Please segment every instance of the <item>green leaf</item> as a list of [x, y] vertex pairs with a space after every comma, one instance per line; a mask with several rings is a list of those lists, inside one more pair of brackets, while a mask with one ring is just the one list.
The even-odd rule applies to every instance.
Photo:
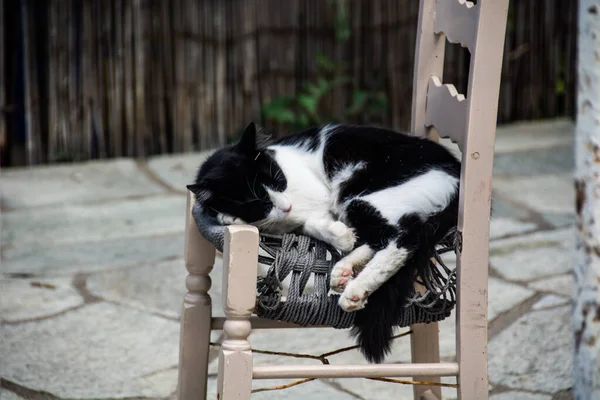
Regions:
[[345, 111], [345, 116], [351, 116], [356, 114], [362, 111], [369, 97], [368, 93], [364, 91], [357, 91], [353, 93], [352, 105], [351, 103], [350, 107]]
[[566, 91], [566, 85], [564, 80], [561, 79], [557, 81], [556, 86], [556, 90], [555, 88], [556, 94], [564, 94]]
[[298, 104], [303, 107], [303, 108], [311, 119], [318, 120], [317, 110], [318, 102], [318, 98], [313, 97], [305, 95], [299, 95], [298, 98]]
[[308, 116], [306, 114], [302, 113], [303, 114], [300, 114], [296, 123], [296, 129], [302, 130], [310, 127], [310, 120]]
[[262, 108], [262, 112], [265, 119], [270, 119], [282, 123], [294, 123], [296, 119], [296, 116], [293, 110], [293, 105], [295, 104], [295, 100], [291, 97], [281, 97], [275, 99], [269, 103], [265, 104]]
[[333, 60], [332, 60], [328, 57], [322, 53], [318, 53], [316, 57], [317, 66], [327, 72], [332, 72], [336, 70], [336, 65]]

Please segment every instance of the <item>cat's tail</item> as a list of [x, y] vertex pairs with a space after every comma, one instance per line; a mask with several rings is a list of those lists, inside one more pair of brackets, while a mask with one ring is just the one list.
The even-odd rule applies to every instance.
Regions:
[[355, 337], [361, 352], [370, 363], [381, 363], [391, 350], [394, 327], [397, 326], [408, 295], [411, 291], [416, 276], [422, 269], [427, 267], [429, 256], [417, 251], [397, 273], [373, 293], [369, 297], [365, 308], [356, 312], [354, 324], [350, 334]]

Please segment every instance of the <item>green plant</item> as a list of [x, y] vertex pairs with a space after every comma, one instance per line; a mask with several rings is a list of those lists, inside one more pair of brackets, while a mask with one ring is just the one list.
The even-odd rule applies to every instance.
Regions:
[[[262, 117], [265, 122], [269, 121], [288, 126], [295, 130], [301, 129], [330, 122], [344, 122], [349, 120], [359, 122], [365, 122], [385, 114], [388, 109], [388, 98], [382, 87], [368, 88], [360, 88], [353, 84], [352, 78], [348, 72], [348, 65], [343, 61], [336, 62], [321, 52], [316, 58], [317, 74], [315, 81], [306, 83], [300, 93], [295, 96], [286, 96], [277, 98], [262, 107]], [[330, 95], [334, 90], [350, 86], [351, 91], [350, 102], [344, 109], [341, 115], [324, 115], [320, 106], [323, 99]], [[336, 7], [335, 30], [335, 37], [338, 46], [342, 46], [350, 39], [351, 33], [350, 23], [344, 2], [340, 0], [328, 0]]]

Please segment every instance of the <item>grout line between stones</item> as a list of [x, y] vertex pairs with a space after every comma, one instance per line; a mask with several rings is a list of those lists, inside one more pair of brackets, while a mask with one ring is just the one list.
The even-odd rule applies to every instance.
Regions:
[[3, 378], [0, 381], [0, 387], [9, 391], [25, 399], [30, 400], [59, 400], [60, 398], [50, 393], [42, 391], [38, 391], [30, 389], [16, 383], [7, 380]]
[[517, 200], [516, 200], [509, 196], [505, 195], [497, 190], [494, 190], [494, 194], [500, 199], [505, 202], [528, 213], [528, 216], [524, 220], [524, 222], [531, 222], [535, 224], [541, 229], [538, 230], [542, 231], [555, 230], [557, 228], [545, 219], [541, 213], [532, 209], [526, 205]]
[[336, 381], [329, 379], [319, 379], [319, 382], [320, 381], [336, 391], [344, 393], [354, 397], [355, 398], [361, 400], [366, 400], [365, 398], [354, 392], [346, 388], [340, 383]]
[[2, 324], [5, 325], [14, 326], [27, 323], [34, 322], [42, 321], [60, 316], [65, 314], [82, 308], [86, 306], [85, 302], [82, 304], [65, 309], [58, 312], [42, 316], [15, 320], [2, 320]]
[[169, 184], [163, 180], [148, 167], [147, 160], [143, 159], [136, 159], [135, 162], [138, 169], [141, 172], [150, 180], [168, 192], [174, 194], [181, 194], [185, 195], [187, 191], [177, 189]]
[[541, 294], [536, 292], [535, 294], [509, 310], [501, 313], [488, 323], [488, 342], [514, 323], [520, 318], [531, 310], [533, 305], [539, 301], [544, 296]]
[[532, 394], [539, 394], [552, 396], [554, 393], [538, 390], [533, 390], [518, 388], [512, 388], [508, 386], [494, 383], [491, 381], [488, 382], [494, 387], [488, 394], [498, 394], [508, 392], [518, 392]]

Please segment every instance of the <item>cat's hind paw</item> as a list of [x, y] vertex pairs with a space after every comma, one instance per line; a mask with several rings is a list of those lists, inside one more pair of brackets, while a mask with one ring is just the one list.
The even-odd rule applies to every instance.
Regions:
[[354, 248], [356, 241], [356, 237], [353, 229], [350, 228], [341, 221], [334, 221], [330, 226], [329, 230], [332, 235], [332, 241], [331, 243], [335, 248], [344, 253], [350, 252]]
[[354, 278], [354, 273], [352, 264], [346, 260], [342, 259], [335, 264], [331, 272], [330, 281], [330, 286], [331, 290], [339, 293], [343, 292], [348, 283]]
[[352, 284], [355, 282], [351, 282], [342, 293], [339, 299], [338, 304], [343, 310], [348, 312], [355, 311], [362, 309], [366, 306], [369, 293], [362, 288], [361, 289], [360, 285]]

